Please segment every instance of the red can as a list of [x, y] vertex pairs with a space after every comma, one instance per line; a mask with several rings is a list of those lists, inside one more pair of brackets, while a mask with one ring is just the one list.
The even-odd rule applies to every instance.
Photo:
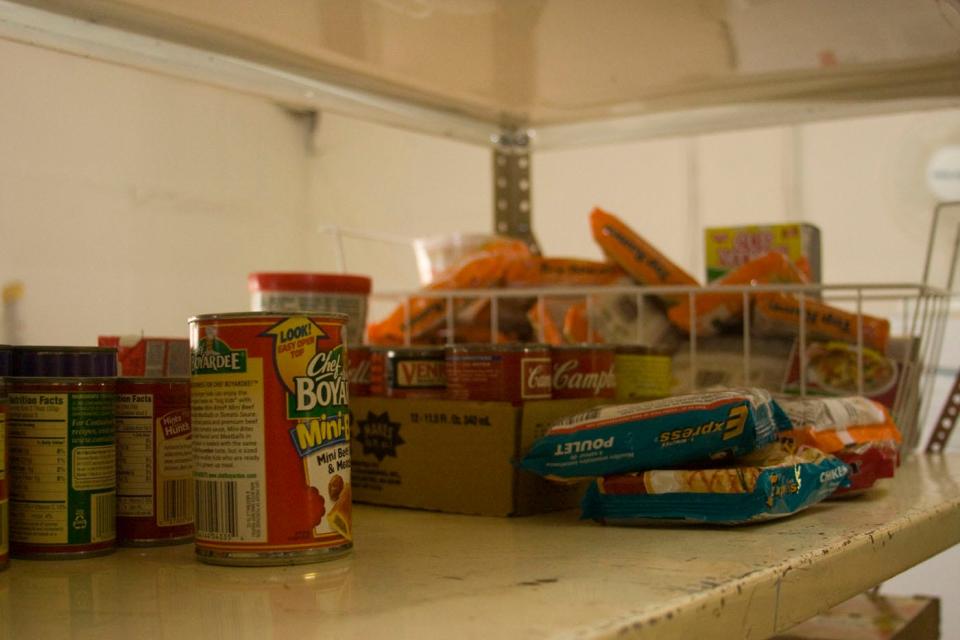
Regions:
[[447, 397], [447, 383], [444, 347], [418, 347], [396, 348], [372, 347], [370, 355], [371, 374], [370, 395], [398, 398], [441, 399]]
[[119, 378], [117, 384], [116, 416], [117, 476], [117, 535], [119, 543], [131, 546], [149, 546], [181, 543], [193, 539], [194, 503], [191, 417], [190, 412], [190, 378]]
[[0, 344], [0, 571], [9, 565], [9, 528], [8, 524], [9, 494], [8, 482], [6, 476], [7, 462], [6, 429], [7, 398], [5, 384], [5, 376], [9, 375], [10, 350]]
[[552, 397], [556, 399], [581, 398], [614, 398], [616, 393], [616, 379], [614, 369], [615, 351], [612, 347], [599, 345], [551, 346], [552, 376]]
[[551, 398], [551, 363], [549, 346], [541, 344], [480, 344], [446, 346], [447, 378], [449, 398], [480, 401], [501, 401], [517, 403], [527, 400]]
[[356, 345], [348, 347], [348, 352], [347, 375], [349, 386], [349, 394], [351, 398], [367, 396], [371, 395], [371, 373], [370, 348], [365, 346]]
[[349, 401], [344, 338], [345, 314], [304, 315], [269, 312], [196, 316], [190, 320], [191, 365], [191, 400], [196, 492], [195, 549], [200, 560], [216, 564], [237, 565], [299, 564], [340, 557], [352, 548]]

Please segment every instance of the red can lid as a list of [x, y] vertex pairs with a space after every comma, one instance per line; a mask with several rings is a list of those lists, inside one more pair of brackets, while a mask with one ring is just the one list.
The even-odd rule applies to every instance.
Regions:
[[249, 291], [294, 291], [317, 292], [337, 292], [361, 294], [365, 295], [370, 293], [372, 286], [371, 278], [365, 276], [342, 274], [272, 272], [250, 273], [248, 280]]

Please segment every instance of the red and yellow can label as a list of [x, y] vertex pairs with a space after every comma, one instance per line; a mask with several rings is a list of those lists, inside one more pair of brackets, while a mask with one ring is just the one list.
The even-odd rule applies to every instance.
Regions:
[[191, 400], [196, 490], [196, 540], [198, 548], [228, 551], [290, 551], [351, 546], [350, 429], [343, 323], [341, 317], [274, 314], [238, 314], [202, 317], [191, 321]]

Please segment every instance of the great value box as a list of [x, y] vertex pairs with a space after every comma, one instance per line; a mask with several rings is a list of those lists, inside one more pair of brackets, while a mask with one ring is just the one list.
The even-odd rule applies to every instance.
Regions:
[[734, 227], [711, 227], [704, 230], [706, 273], [707, 282], [712, 282], [738, 266], [772, 251], [781, 251], [805, 271], [811, 282], [820, 283], [822, 274], [820, 231], [816, 226], [805, 223], [787, 223], [783, 224], [757, 225]]
[[558, 418], [585, 410], [601, 402], [595, 399], [527, 401], [520, 407], [504, 402], [451, 401], [361, 397], [351, 399], [352, 427], [351, 479], [355, 502], [459, 513], [495, 516], [523, 515], [577, 507], [584, 485], [559, 485], [517, 468], [515, 463], [537, 438]]

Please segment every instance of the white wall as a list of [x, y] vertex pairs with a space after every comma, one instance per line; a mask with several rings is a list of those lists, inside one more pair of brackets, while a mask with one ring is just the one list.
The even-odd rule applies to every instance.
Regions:
[[144, 332], [149, 335], [186, 335], [186, 318], [195, 313], [248, 309], [245, 274], [254, 269], [304, 268], [306, 255], [305, 214], [307, 136], [304, 123], [260, 99], [7, 42], [0, 42], [0, 138], [3, 150], [0, 161], [0, 284], [20, 279], [26, 290], [19, 310], [23, 343], [94, 344], [99, 334]]

